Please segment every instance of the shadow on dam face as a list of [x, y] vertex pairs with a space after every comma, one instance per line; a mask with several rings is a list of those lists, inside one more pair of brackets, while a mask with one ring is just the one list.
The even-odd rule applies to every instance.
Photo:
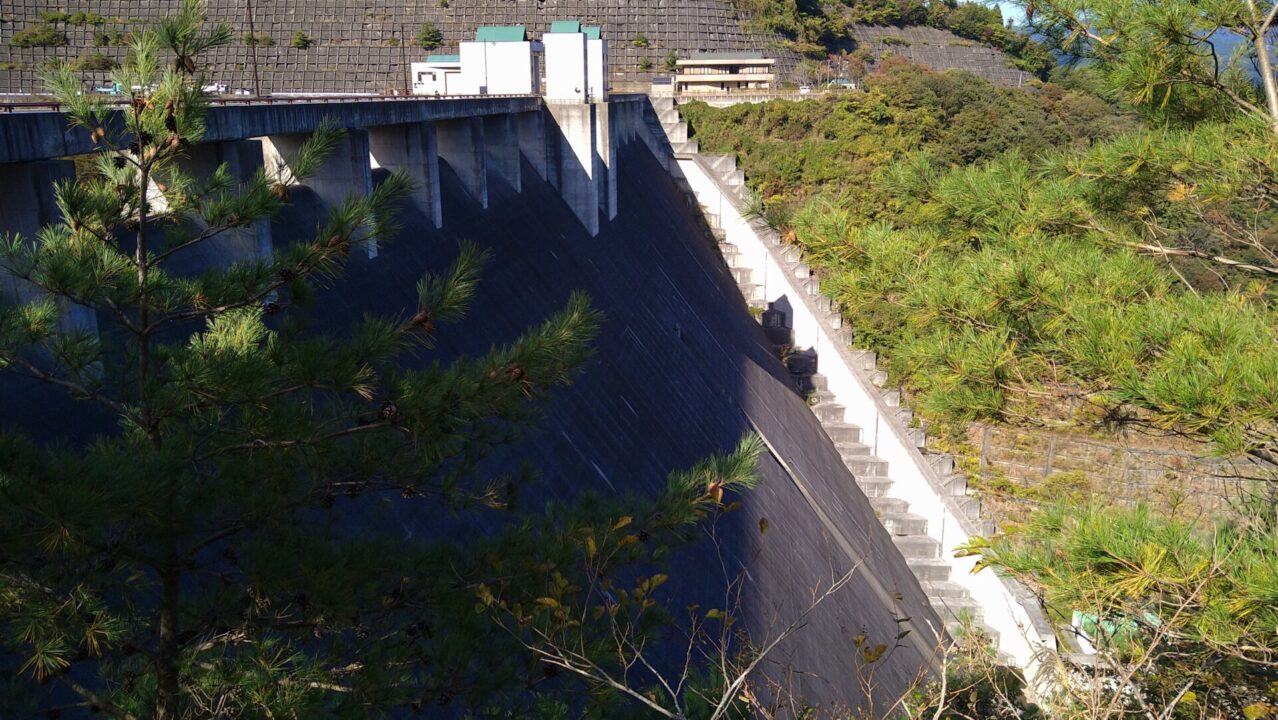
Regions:
[[[464, 239], [492, 252], [465, 320], [440, 329], [437, 346], [419, 359], [424, 363], [483, 353], [510, 341], [564, 307], [571, 293], [583, 290], [604, 315], [595, 358], [571, 385], [557, 390], [528, 434], [511, 447], [499, 448], [482, 469], [494, 475], [531, 463], [541, 478], [521, 489], [521, 503], [568, 500], [587, 488], [603, 494], [656, 494], [672, 472], [734, 447], [745, 432], [758, 431], [770, 446], [760, 462], [758, 487], [742, 495], [742, 508], [719, 518], [710, 537], [679, 551], [670, 560], [668, 589], [672, 616], [685, 617], [685, 606], [731, 607], [729, 584], [740, 583], [740, 617], [754, 644], [761, 645], [800, 617], [820, 591], [855, 566], [853, 580], [805, 618], [803, 627], [776, 649], [762, 669], [808, 704], [864, 708], [866, 681], [874, 683], [874, 714], [882, 714], [933, 661], [931, 627], [941, 627], [917, 582], [776, 355], [775, 348], [750, 314], [729, 272], [674, 182], [642, 145], [632, 143], [619, 152], [619, 216], [591, 238], [557, 193], [524, 161], [522, 193], [490, 177], [488, 210], [480, 209], [445, 162], [440, 167], [445, 227], [408, 211], [400, 237], [369, 259], [353, 251], [346, 273], [318, 298], [319, 325], [335, 330], [357, 323], [367, 313], [394, 316], [415, 312], [417, 282], [424, 272], [446, 269]], [[40, 437], [68, 433], [67, 417], [84, 411], [84, 403], [68, 408], [48, 388], [0, 382], [0, 402], [20, 397], [34, 409], [19, 427]], [[417, 501], [385, 503], [375, 516], [356, 521], [366, 531], [418, 537], [440, 533], [450, 514]], [[310, 237], [319, 219], [319, 202], [304, 188], [297, 188], [290, 207], [271, 225], [276, 244]], [[892, 646], [903, 627], [915, 629], [882, 659], [867, 668], [854, 637]], [[72, 424], [111, 428], [87, 414]], [[681, 646], [664, 659], [674, 666], [683, 660]], [[483, 532], [491, 527], [469, 526], [445, 532]]]
[[[743, 495], [741, 510], [721, 517], [710, 539], [695, 544], [672, 561], [669, 584], [675, 617], [689, 604], [723, 608], [730, 583], [740, 583], [740, 605], [753, 642], [762, 643], [796, 620], [821, 590], [855, 566], [854, 581], [807, 617], [806, 626], [775, 651], [767, 669], [808, 702], [856, 706], [864, 702], [862, 683], [868, 672], [877, 686], [875, 704], [884, 711], [927, 665], [936, 641], [926, 642], [928, 620], [940, 627], [915, 579], [778, 358], [774, 347], [749, 312], [729, 272], [670, 177], [641, 145], [630, 145], [619, 157], [619, 216], [591, 238], [556, 193], [524, 163], [522, 194], [490, 177], [488, 211], [471, 200], [446, 165], [441, 164], [445, 225], [440, 231], [424, 221], [406, 221], [404, 233], [371, 261], [356, 257], [342, 283], [319, 304], [342, 308], [334, 322], [355, 322], [367, 311], [407, 312], [414, 307], [416, 282], [424, 270], [440, 271], [452, 261], [459, 241], [468, 240], [493, 252], [466, 320], [440, 331], [437, 357], [483, 354], [494, 344], [508, 343], [564, 306], [573, 291], [584, 291], [604, 314], [596, 357], [571, 386], [557, 391], [531, 433], [519, 444], [499, 452], [491, 471], [514, 471], [526, 459], [542, 474], [525, 501], [567, 500], [585, 488], [605, 494], [657, 493], [673, 470], [689, 467], [708, 455], [732, 449], [746, 432], [760, 431], [772, 449], [761, 460], [759, 486]], [[903, 627], [900, 618], [910, 618], [917, 628], [888, 658], [868, 669], [853, 639], [860, 634], [891, 646]], [[421, 517], [395, 517], [405, 529], [422, 526]]]

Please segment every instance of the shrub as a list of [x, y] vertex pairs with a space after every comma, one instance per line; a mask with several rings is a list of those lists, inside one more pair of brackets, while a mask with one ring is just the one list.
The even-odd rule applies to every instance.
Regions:
[[106, 18], [94, 12], [85, 12], [81, 11], [73, 14], [60, 10], [40, 11], [39, 16], [42, 21], [46, 23], [63, 23], [77, 25], [100, 25], [106, 22]]
[[77, 71], [84, 72], [108, 72], [113, 70], [119, 65], [114, 59], [101, 53], [95, 53], [90, 56], [83, 56], [74, 62], [73, 66]]
[[640, 71], [645, 72], [651, 71], [653, 64], [651, 59], [647, 57], [642, 57], [639, 62], [639, 67]]
[[883, 44], [891, 46], [909, 46], [911, 43], [907, 40], [903, 38], [895, 36], [884, 36], [881, 40]]
[[644, 33], [640, 32], [633, 37], [632, 41], [632, 45], [637, 48], [645, 48], [649, 46], [649, 41]]
[[106, 18], [94, 12], [76, 12], [70, 16], [68, 22], [77, 25], [100, 25], [106, 22]]
[[291, 48], [306, 50], [314, 43], [311, 37], [305, 33], [299, 30], [294, 35], [290, 43]]
[[677, 69], [677, 57], [675, 52], [672, 50], [667, 52], [664, 61], [664, 66], [667, 72], [675, 72]]
[[126, 46], [130, 44], [132, 37], [130, 33], [117, 30], [109, 33], [105, 32], [97, 33], [94, 38], [94, 45], [97, 47], [120, 46]]
[[9, 42], [11, 46], [24, 48], [64, 46], [68, 44], [68, 38], [64, 32], [49, 25], [45, 24], [24, 29], [15, 33]]
[[444, 40], [442, 33], [436, 26], [429, 22], [424, 22], [421, 26], [416, 38], [416, 44], [424, 50], [430, 51], [441, 46]]
[[242, 39], [245, 45], [252, 47], [258, 46], [263, 47], [274, 46], [274, 39], [265, 33], [259, 33], [255, 35], [252, 33], [245, 33]]

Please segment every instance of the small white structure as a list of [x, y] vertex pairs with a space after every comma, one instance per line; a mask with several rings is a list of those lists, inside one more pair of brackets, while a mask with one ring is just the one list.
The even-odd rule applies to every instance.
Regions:
[[548, 102], [565, 103], [589, 103], [589, 83], [587, 75], [588, 62], [586, 34], [581, 31], [581, 24], [576, 21], [554, 21], [542, 40], [545, 50], [546, 74], [546, 98]]
[[462, 63], [459, 55], [430, 55], [425, 62], [411, 62], [412, 84], [412, 92], [416, 95], [448, 95], [461, 94], [461, 83]]
[[717, 93], [769, 89], [775, 80], [773, 68], [776, 61], [757, 52], [715, 52], [694, 54], [691, 58], [677, 60], [678, 73], [675, 78], [675, 93]]
[[477, 29], [475, 41], [462, 42], [459, 48], [462, 70], [461, 93], [471, 95], [518, 94], [516, 95], [540, 94], [540, 71], [537, 55], [542, 49], [540, 44], [528, 41], [525, 26], [482, 26]]
[[587, 80], [588, 102], [602, 102], [607, 100], [607, 82], [608, 60], [607, 43], [601, 36], [601, 28], [596, 26], [582, 28], [582, 32], [586, 35], [587, 65]]

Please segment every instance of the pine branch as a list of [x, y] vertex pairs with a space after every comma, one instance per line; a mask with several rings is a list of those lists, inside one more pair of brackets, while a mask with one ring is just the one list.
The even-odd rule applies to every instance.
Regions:
[[138, 720], [137, 717], [110, 702], [105, 700], [89, 689], [79, 683], [68, 675], [64, 673], [56, 676], [60, 682], [104, 712], [111, 714], [120, 720]]
[[317, 445], [332, 440], [378, 430], [389, 429], [395, 427], [389, 422], [383, 421], [365, 425], [352, 427], [332, 432], [312, 438], [297, 440], [279, 440], [273, 441], [261, 440], [222, 447], [203, 454], [195, 458], [195, 462], [203, 462], [213, 457], [230, 452], [285, 449]]
[[1236, 269], [1278, 278], [1278, 267], [1256, 265], [1223, 256], [1215, 255], [1196, 250], [1184, 248], [1171, 248], [1129, 241], [1124, 241], [1124, 245], [1156, 255], [1199, 258], [1207, 260]]
[[32, 377], [43, 382], [69, 389], [78, 397], [100, 403], [122, 416], [128, 416], [131, 412], [127, 407], [98, 393], [78, 383], [58, 377], [47, 372], [22, 357], [1, 352], [0, 355], [5, 361], [23, 368]]

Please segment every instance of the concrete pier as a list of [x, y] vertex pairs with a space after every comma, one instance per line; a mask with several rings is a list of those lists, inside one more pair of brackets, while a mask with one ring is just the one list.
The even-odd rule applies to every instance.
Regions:
[[[369, 143], [369, 134], [367, 130], [354, 129], [348, 131], [321, 167], [310, 177], [304, 179], [303, 185], [313, 191], [328, 209], [340, 206], [351, 195], [366, 197], [372, 192], [372, 186]], [[305, 133], [267, 136], [262, 142], [268, 173], [279, 181], [296, 184], [288, 165], [295, 156], [309, 135]], [[376, 242], [370, 239], [360, 243], [370, 259], [377, 256]]]
[[600, 189], [596, 180], [601, 163], [596, 161], [596, 113], [599, 106], [588, 104], [552, 104], [547, 105], [549, 113], [554, 122], [558, 149], [554, 160], [559, 180], [559, 189], [562, 197], [592, 236], [599, 233]]
[[596, 171], [595, 175], [598, 192], [599, 208], [607, 222], [617, 217], [617, 126], [609, 104], [597, 104], [595, 108], [595, 151]]
[[499, 178], [506, 182], [517, 192], [521, 192], [520, 155], [519, 139], [513, 116], [508, 114], [483, 117], [484, 133], [485, 161], [490, 177]]
[[460, 178], [468, 193], [484, 208], [488, 208], [488, 195], [484, 125], [482, 117], [473, 117], [454, 120], [439, 121], [436, 126], [438, 153], [439, 157], [445, 160]]
[[436, 228], [442, 228], [442, 215], [436, 130], [434, 123], [420, 122], [369, 128], [369, 144], [372, 167], [405, 172], [415, 184], [410, 200], [414, 207], [433, 222]]
[[[75, 176], [74, 162], [66, 160], [48, 160], [5, 165], [0, 172], [0, 235], [19, 235], [28, 243], [38, 242], [37, 235], [43, 227], [59, 222], [63, 217], [56, 203], [54, 183], [61, 180], [72, 180]], [[96, 317], [91, 309], [57, 298], [61, 313], [60, 327], [65, 332], [74, 331], [97, 332]], [[12, 302], [28, 303], [42, 296], [43, 290], [24, 280], [13, 276], [0, 267], [0, 296]]]
[[[270, 258], [273, 252], [273, 245], [269, 218], [263, 218], [250, 227], [228, 229], [196, 246], [173, 256], [174, 263], [195, 273], [211, 267], [224, 268], [234, 263]], [[233, 180], [241, 184], [251, 179], [257, 172], [265, 168], [262, 142], [241, 140], [193, 145], [177, 166], [199, 183], [212, 176], [221, 165], [225, 164], [228, 173]], [[233, 187], [228, 194], [233, 195], [239, 190]]]
[[550, 181], [548, 170], [548, 139], [546, 129], [547, 121], [544, 113], [541, 109], [531, 112], [518, 113], [514, 117], [518, 139], [519, 151], [541, 178]]

